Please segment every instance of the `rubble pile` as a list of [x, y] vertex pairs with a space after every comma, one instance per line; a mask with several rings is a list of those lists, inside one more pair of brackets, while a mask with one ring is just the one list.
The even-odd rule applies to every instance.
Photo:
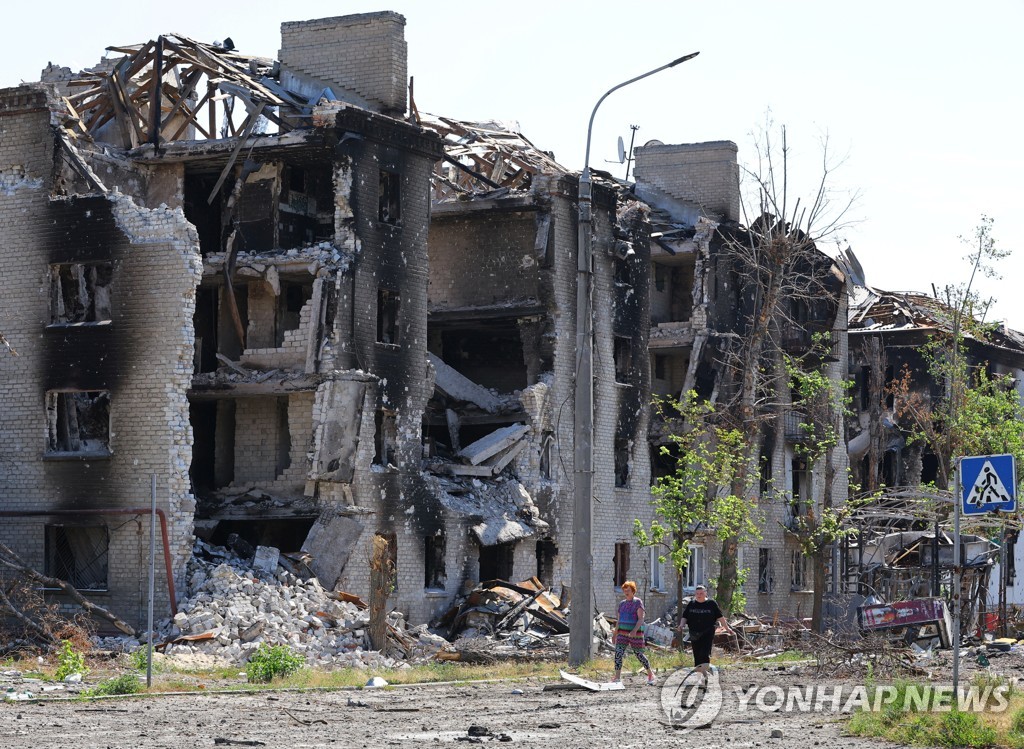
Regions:
[[325, 590], [314, 576], [305, 579], [275, 563], [272, 573], [222, 549], [198, 541], [188, 572], [189, 597], [179, 603], [179, 613], [172, 619], [165, 655], [212, 655], [232, 663], [243, 665], [259, 644], [286, 645], [317, 668], [400, 668], [416, 661], [430, 658], [449, 643], [420, 627], [405, 631], [402, 613], [389, 613], [388, 628], [392, 647], [385, 653], [368, 649], [367, 631], [370, 615], [355, 597]]

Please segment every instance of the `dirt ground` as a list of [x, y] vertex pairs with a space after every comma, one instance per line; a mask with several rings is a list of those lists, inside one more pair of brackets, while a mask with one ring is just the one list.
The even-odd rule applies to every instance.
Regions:
[[645, 686], [641, 676], [627, 677], [625, 691], [542, 691], [550, 679], [452, 685], [400, 686], [381, 689], [176, 695], [79, 701], [62, 698], [0, 703], [0, 745], [6, 749], [127, 749], [261, 746], [294, 749], [337, 747], [512, 745], [567, 748], [603, 746], [640, 747], [778, 747], [788, 749], [812, 749], [816, 747], [886, 747], [885, 743], [846, 736], [839, 714], [764, 713], [740, 709], [734, 687], [820, 683], [808, 676], [790, 672], [736, 667], [722, 671], [723, 709], [709, 729], [686, 732], [674, 728], [661, 708], [660, 689]]

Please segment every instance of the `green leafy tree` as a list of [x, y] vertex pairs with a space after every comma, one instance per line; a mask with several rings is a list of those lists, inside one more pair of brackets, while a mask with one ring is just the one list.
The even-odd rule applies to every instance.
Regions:
[[[759, 538], [762, 523], [755, 500], [750, 500], [748, 491], [734, 492], [735, 480], [749, 453], [741, 431], [722, 425], [713, 405], [699, 399], [695, 391], [687, 391], [681, 401], [669, 398], [656, 400], [656, 407], [663, 416], [670, 415], [672, 421], [680, 427], [669, 437], [672, 447], [662, 446], [662, 454], [675, 458], [674, 472], [658, 479], [652, 490], [657, 517], [647, 529], [637, 519], [633, 532], [642, 546], [656, 546], [663, 550], [662, 559], [668, 559], [678, 574], [677, 598], [682, 599], [683, 573], [690, 559], [690, 541], [695, 531], [705, 529], [723, 543], [731, 539], [742, 542]], [[743, 596], [732, 595], [726, 600], [716, 583], [716, 596], [724, 610], [736, 612], [743, 609]]]
[[795, 514], [789, 529], [799, 537], [802, 553], [813, 559], [813, 578], [812, 629], [822, 631], [822, 613], [828, 555], [834, 544], [854, 531], [844, 523], [855, 505], [849, 501], [836, 507], [833, 491], [837, 474], [832, 456], [837, 447], [845, 448], [842, 442], [842, 420], [850, 414], [849, 381], [831, 377], [822, 364], [831, 345], [829, 335], [817, 333], [812, 336], [811, 350], [803, 357], [784, 355], [783, 360], [794, 402], [803, 417], [801, 424], [802, 437], [794, 446], [794, 453], [805, 460], [816, 474], [823, 465], [824, 483], [820, 508], [810, 503], [805, 513]]

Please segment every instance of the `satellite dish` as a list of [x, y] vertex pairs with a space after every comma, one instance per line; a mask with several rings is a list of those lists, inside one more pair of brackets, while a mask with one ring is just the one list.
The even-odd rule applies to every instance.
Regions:
[[645, 143], [643, 147], [657, 146], [661, 146], [665, 144], [661, 141], [656, 139], [652, 139]]
[[617, 140], [618, 158], [620, 164], [624, 163], [626, 158], [623, 139], [620, 135]]

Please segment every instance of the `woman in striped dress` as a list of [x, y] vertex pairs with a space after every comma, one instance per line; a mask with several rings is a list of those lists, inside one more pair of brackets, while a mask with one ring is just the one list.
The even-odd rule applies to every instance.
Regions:
[[656, 684], [655, 676], [645, 653], [644, 622], [645, 611], [642, 599], [636, 596], [637, 585], [634, 581], [626, 581], [621, 586], [625, 599], [619, 603], [615, 632], [615, 652], [614, 659], [615, 671], [612, 682], [620, 682], [623, 661], [627, 647], [632, 648], [634, 654], [647, 672], [647, 685]]

